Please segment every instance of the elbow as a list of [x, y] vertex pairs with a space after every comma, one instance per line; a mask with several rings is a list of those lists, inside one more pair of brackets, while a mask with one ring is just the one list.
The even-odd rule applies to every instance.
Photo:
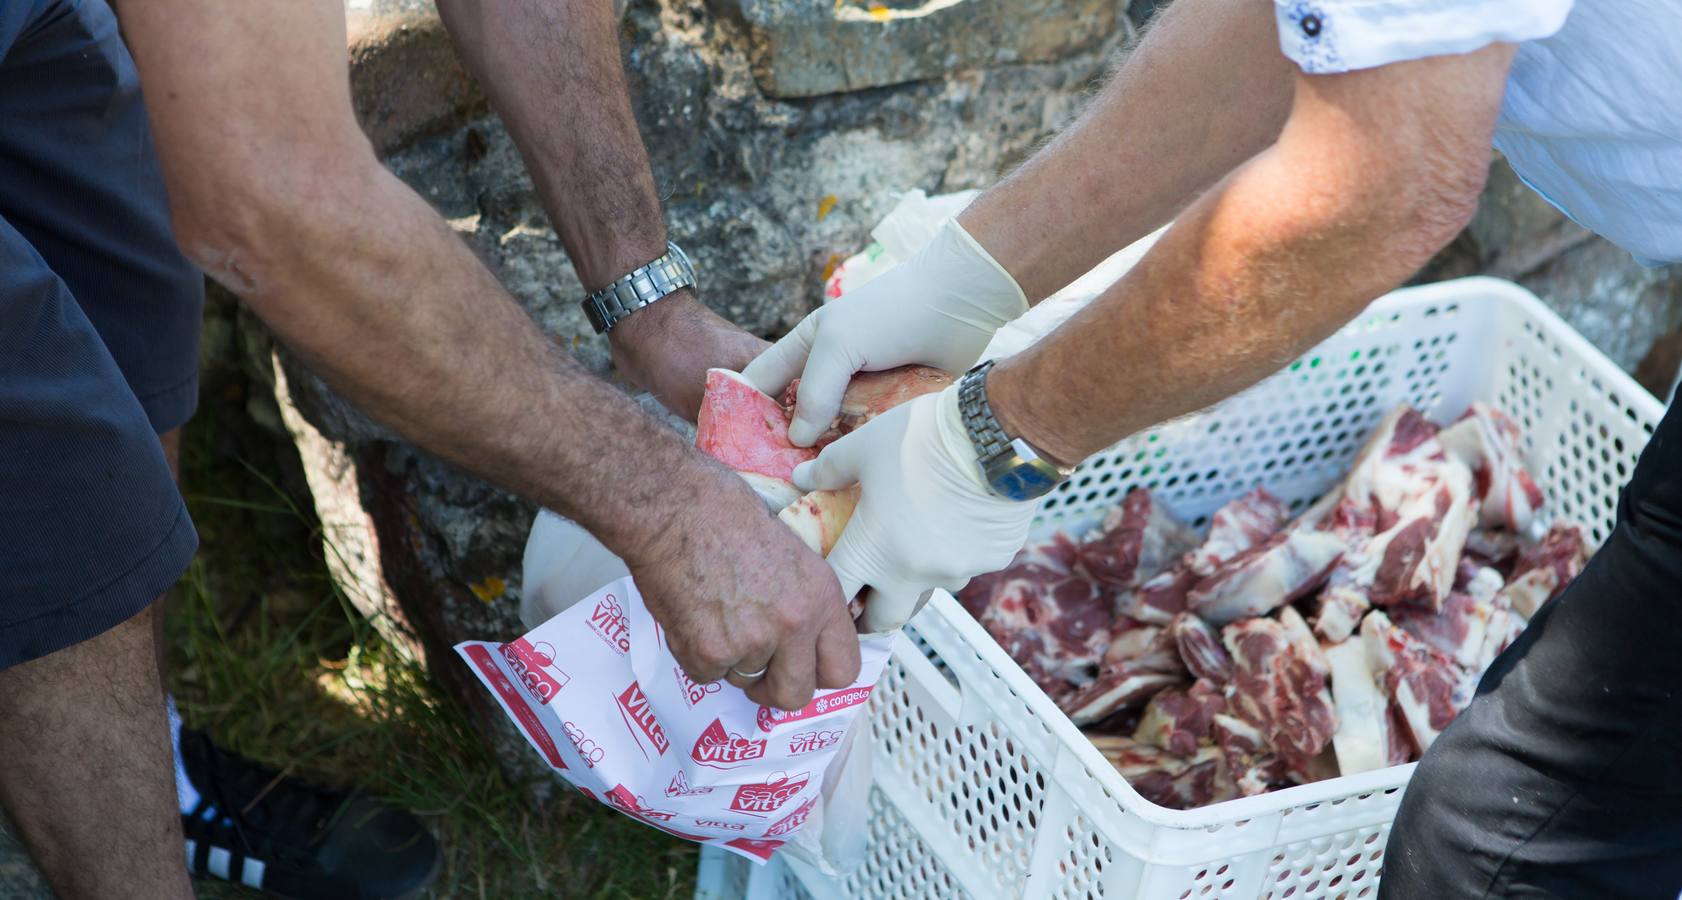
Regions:
[[1489, 170], [1489, 150], [1485, 145], [1466, 148], [1455, 154], [1422, 154], [1416, 164], [1401, 167], [1391, 195], [1396, 201], [1393, 234], [1397, 251], [1416, 269], [1426, 264], [1468, 226], [1477, 210]]
[[185, 255], [209, 276], [261, 312], [261, 306], [289, 293], [288, 284], [313, 255], [326, 252], [357, 224], [351, 219], [383, 171], [364, 139], [361, 146], [309, 153], [251, 154], [220, 167], [171, 180], [172, 223], [177, 243]]

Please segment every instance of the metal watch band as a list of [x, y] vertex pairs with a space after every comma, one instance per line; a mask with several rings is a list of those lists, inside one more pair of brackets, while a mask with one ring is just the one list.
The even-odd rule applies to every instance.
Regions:
[[638, 267], [600, 290], [590, 293], [581, 304], [597, 334], [611, 331], [615, 324], [639, 310], [685, 287], [691, 287], [696, 283], [693, 268], [687, 256], [675, 243], [668, 241], [666, 254], [645, 265]]
[[994, 415], [986, 394], [985, 379], [996, 360], [987, 360], [973, 367], [963, 375], [959, 385], [958, 406], [965, 428], [983, 466], [1002, 454], [1013, 452], [1012, 439], [1006, 435]]

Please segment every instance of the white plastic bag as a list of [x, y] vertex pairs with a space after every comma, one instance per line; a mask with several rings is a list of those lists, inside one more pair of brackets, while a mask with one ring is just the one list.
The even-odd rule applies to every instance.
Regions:
[[521, 638], [505, 644], [469, 640], [455, 647], [525, 737], [556, 772], [588, 796], [677, 837], [720, 846], [761, 863], [782, 847], [823, 871], [838, 873], [856, 865], [863, 855], [866, 810], [862, 805], [870, 779], [868, 738], [851, 733], [892, 650], [898, 633], [860, 637], [860, 679], [846, 689], [820, 692], [808, 706], [793, 713], [761, 707], [728, 683], [696, 684], [682, 672], [630, 577], [623, 575], [594, 590], [578, 587], [623, 570], [624, 564], [578, 526], [547, 511], [537, 519], [527, 545], [523, 618], [558, 612]]

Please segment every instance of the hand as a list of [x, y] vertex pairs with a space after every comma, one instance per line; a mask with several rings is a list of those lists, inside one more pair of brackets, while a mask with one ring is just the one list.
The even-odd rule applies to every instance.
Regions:
[[[856, 679], [860, 665], [857, 632], [833, 572], [821, 557], [808, 550], [790, 530], [772, 516], [744, 482], [720, 466], [708, 466], [711, 478], [685, 514], [671, 521], [645, 551], [627, 555], [627, 563], [650, 612], [660, 624], [673, 653], [690, 677], [703, 684], [726, 678], [759, 704], [795, 711], [810, 701], [816, 688], [844, 688]], [[746, 680], [735, 673], [766, 672], [763, 676]]]
[[765, 393], [777, 397], [796, 376], [800, 378], [795, 417], [789, 431], [791, 443], [810, 447], [834, 420], [847, 385], [855, 371], [882, 370], [909, 364], [930, 365], [958, 375], [975, 363], [996, 330], [1028, 309], [1025, 295], [1012, 277], [953, 219], [946, 222], [927, 246], [898, 266], [807, 316], [796, 328], [742, 370], [744, 377]]
[[827, 560], [840, 579], [843, 594], [851, 599], [864, 585], [876, 589], [865, 605], [862, 629], [869, 633], [900, 626], [914, 612], [920, 597], [932, 588], [959, 589], [972, 577], [1004, 568], [1024, 544], [1036, 505], [999, 498], [988, 489], [959, 415], [955, 385], [937, 394], [925, 395], [882, 414], [826, 447], [816, 459], [795, 468], [794, 483], [803, 490], [840, 488], [857, 482], [862, 488], [859, 504]]
[[668, 410], [693, 422], [697, 416], [704, 391], [706, 369], [718, 366], [738, 371], [770, 346], [767, 342], [730, 323], [700, 302], [687, 288], [665, 298], [621, 321], [609, 334], [615, 365], [629, 380], [652, 393]]

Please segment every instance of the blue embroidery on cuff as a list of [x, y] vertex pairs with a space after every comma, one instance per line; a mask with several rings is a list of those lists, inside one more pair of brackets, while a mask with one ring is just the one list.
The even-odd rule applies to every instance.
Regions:
[[1307, 73], [1331, 72], [1342, 71], [1344, 67], [1337, 49], [1335, 37], [1329, 17], [1318, 4], [1307, 0], [1297, 0], [1288, 7], [1286, 15], [1291, 27], [1292, 43], [1297, 51], [1292, 55], [1302, 70]]

